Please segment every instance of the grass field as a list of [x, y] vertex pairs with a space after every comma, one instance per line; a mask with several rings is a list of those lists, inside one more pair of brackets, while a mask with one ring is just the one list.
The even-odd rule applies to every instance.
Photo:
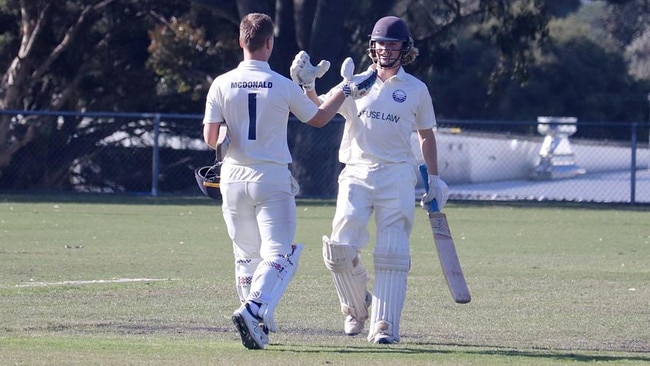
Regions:
[[[387, 346], [373, 345], [362, 336], [349, 337], [342, 334], [343, 319], [330, 275], [322, 263], [320, 236], [328, 234], [334, 209], [332, 202], [299, 202], [297, 241], [306, 244], [298, 272], [277, 311], [278, 333], [271, 334], [271, 343], [263, 352], [244, 349], [229, 317], [239, 304], [233, 286], [233, 260], [219, 206], [206, 198], [161, 198], [94, 196], [28, 196], [0, 195], [0, 365], [460, 365], [545, 365], [574, 364], [637, 365], [650, 363], [650, 218], [647, 209], [542, 206], [449, 204], [445, 209], [473, 297], [471, 304], [454, 304], [442, 278], [425, 213], [419, 210], [412, 236], [412, 267], [401, 329], [401, 343]], [[371, 249], [362, 258], [372, 271]]]

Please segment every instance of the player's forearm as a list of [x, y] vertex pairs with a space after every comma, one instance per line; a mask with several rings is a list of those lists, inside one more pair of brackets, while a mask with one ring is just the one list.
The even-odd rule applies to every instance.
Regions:
[[320, 106], [322, 103], [318, 97], [318, 96], [315, 90], [313, 89], [309, 90], [305, 90], [305, 93], [309, 98], [315, 105]]
[[319, 108], [317, 113], [311, 120], [307, 122], [311, 126], [319, 128], [325, 126], [334, 117], [345, 100], [345, 96], [341, 90], [337, 90], [331, 94], [331, 95], [326, 101], [319, 105]]
[[219, 135], [219, 123], [204, 123], [203, 133], [204, 141], [211, 149], [216, 149], [216, 147]]
[[439, 175], [438, 169], [437, 154], [437, 145], [435, 137], [432, 131], [431, 133], [420, 134], [420, 143], [423, 156], [424, 160], [430, 175]]

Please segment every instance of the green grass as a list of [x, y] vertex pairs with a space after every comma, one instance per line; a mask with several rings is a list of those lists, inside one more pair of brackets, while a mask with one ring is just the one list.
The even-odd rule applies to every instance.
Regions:
[[[309, 201], [299, 202], [297, 241], [306, 244], [298, 272], [277, 311], [278, 333], [271, 334], [271, 344], [263, 351], [245, 350], [229, 318], [238, 303], [234, 288], [232, 251], [218, 205], [205, 198], [161, 198], [94, 196], [30, 196], [0, 195], [0, 365], [391, 365], [548, 365], [584, 363], [614, 365], [647, 364], [650, 360], [650, 229], [647, 209], [581, 207], [577, 205], [530, 206], [449, 204], [445, 209], [473, 297], [471, 304], [459, 305], [452, 302], [440, 270], [425, 213], [418, 211], [416, 224], [411, 237], [412, 267], [401, 329], [401, 343], [388, 346], [372, 345], [363, 336], [349, 337], [342, 334], [342, 317], [329, 272], [322, 263], [320, 237], [329, 233], [334, 207], [332, 202]], [[371, 248], [363, 253], [364, 261], [372, 272]], [[136, 282], [91, 282], [117, 279], [144, 279]]]

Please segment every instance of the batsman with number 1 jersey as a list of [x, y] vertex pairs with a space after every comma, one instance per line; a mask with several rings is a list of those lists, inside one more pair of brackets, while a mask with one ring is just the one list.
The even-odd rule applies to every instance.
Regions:
[[[357, 97], [351, 90], [360, 90], [373, 84], [376, 73], [370, 73], [367, 78], [348, 81], [319, 106], [315, 106], [295, 83], [271, 69], [268, 63], [274, 44], [274, 23], [268, 15], [251, 12], [240, 21], [239, 45], [243, 50], [243, 61], [234, 69], [215, 78], [208, 92], [203, 123], [204, 141], [215, 150], [222, 124], [226, 125], [230, 143], [221, 164], [220, 188], [223, 199], [222, 212], [233, 247], [235, 262], [236, 289], [242, 305], [232, 314], [232, 320], [240, 334], [243, 345], [250, 349], [263, 349], [268, 342], [268, 331], [275, 332], [274, 310], [297, 269], [301, 246], [293, 244], [296, 228], [295, 196], [299, 188], [287, 166], [292, 161], [287, 142], [288, 117], [291, 112], [301, 121], [315, 127], [324, 127], [335, 115], [337, 110], [348, 96]], [[312, 80], [323, 75], [330, 65], [322, 62], [311, 76]]]
[[[428, 181], [430, 188], [423, 198], [425, 204], [435, 198], [440, 208], [446, 203], [448, 188], [438, 176], [437, 147], [433, 131], [436, 121], [431, 97], [425, 84], [405, 71], [403, 67], [414, 60], [418, 53], [407, 25], [399, 17], [389, 16], [377, 21], [370, 36], [368, 52], [378, 75], [377, 80], [362, 98], [346, 100], [338, 111], [346, 120], [339, 152], [339, 160], [346, 165], [339, 176], [337, 203], [330, 236], [323, 237], [323, 255], [325, 264], [332, 274], [342, 310], [345, 315], [344, 332], [349, 335], [357, 335], [363, 331], [365, 323], [369, 318], [368, 341], [379, 344], [390, 344], [400, 341], [400, 320], [406, 295], [407, 279], [411, 261], [409, 238], [414, 223], [415, 207], [414, 202], [418, 171], [411, 144], [411, 133], [417, 131], [421, 150], [430, 175]], [[368, 223], [374, 211], [376, 224], [376, 241], [373, 254], [375, 277], [372, 293], [367, 290], [368, 276], [359, 254], [369, 243]], [[338, 89], [334, 88], [329, 93], [319, 96], [311, 90], [306, 90], [307, 95], [318, 105], [329, 98]], [[350, 58], [342, 67], [341, 72], [344, 78], [353, 73], [354, 65]]]

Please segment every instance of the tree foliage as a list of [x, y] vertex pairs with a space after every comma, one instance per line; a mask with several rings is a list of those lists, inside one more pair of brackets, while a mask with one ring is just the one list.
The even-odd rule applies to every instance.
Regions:
[[[534, 121], [537, 116], [546, 115], [574, 116], [583, 122], [606, 121], [641, 121], [645, 119], [646, 95], [650, 87], [648, 82], [636, 80], [628, 75], [628, 69], [620, 43], [600, 27], [604, 18], [602, 4], [596, 4], [595, 9], [588, 9], [560, 18], [556, 18], [549, 23], [549, 35], [545, 42], [533, 50], [534, 60], [528, 67], [528, 77], [525, 83], [501, 79], [498, 97], [489, 97], [491, 88], [485, 77], [484, 70], [489, 70], [499, 57], [482, 38], [466, 34], [459, 38], [457, 52], [457, 64], [445, 72], [436, 74], [433, 79], [434, 91], [438, 115], [444, 118], [475, 119], [501, 119]], [[610, 133], [607, 138], [617, 137]], [[590, 136], [596, 138], [603, 136]]]
[[[159, 109], [155, 95], [156, 77], [144, 66], [149, 56], [147, 30], [161, 18], [166, 18], [190, 5], [182, 1], [160, 6], [157, 1], [118, 0], [70, 0], [59, 2], [39, 0], [4, 0], [0, 9], [0, 16], [6, 20], [1, 28], [0, 47], [3, 51], [0, 64], [5, 70], [0, 81], [0, 108], [16, 110], [138, 111]], [[84, 119], [72, 118], [30, 117], [2, 115], [0, 119], [0, 170], [3, 180], [23, 187], [35, 184], [59, 188], [69, 186], [69, 174], [74, 161], [87, 159], [97, 149], [100, 141], [118, 131], [130, 131], [131, 125], [125, 121], [110, 121], [89, 127]], [[28, 168], [39, 173], [41, 178], [35, 181], [21, 180]], [[20, 155], [20, 165], [17, 157], [22, 150], [33, 153]]]
[[635, 0], [616, 5], [611, 5], [607, 18], [611, 33], [619, 40], [624, 49], [626, 59], [628, 63], [629, 74], [639, 80], [643, 80], [650, 81], [650, 0]]

